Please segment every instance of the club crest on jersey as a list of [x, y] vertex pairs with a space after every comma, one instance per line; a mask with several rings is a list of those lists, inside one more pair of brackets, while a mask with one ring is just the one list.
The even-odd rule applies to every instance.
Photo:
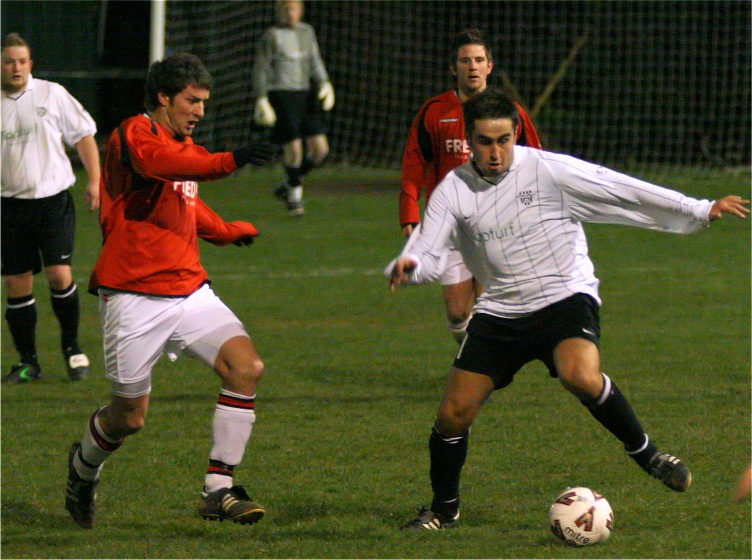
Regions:
[[522, 191], [518, 194], [518, 198], [520, 202], [526, 206], [530, 206], [534, 199], [534, 192], [527, 190], [529, 191]]
[[36, 110], [36, 112], [37, 116], [41, 118], [45, 116], [47, 113], [47, 109], [43, 107], [38, 107]]

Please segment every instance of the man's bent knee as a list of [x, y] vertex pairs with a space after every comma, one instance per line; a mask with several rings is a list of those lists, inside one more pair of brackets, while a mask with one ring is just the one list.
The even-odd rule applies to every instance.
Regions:
[[463, 406], [459, 406], [445, 401], [440, 407], [435, 424], [436, 429], [442, 434], [448, 436], [458, 436], [467, 432], [479, 411], [475, 407]]
[[554, 353], [554, 359], [558, 376], [563, 386], [570, 392], [580, 399], [598, 398], [603, 388], [604, 382], [600, 367], [600, 355], [597, 346], [591, 341], [581, 338], [571, 338], [563, 341], [558, 345]]
[[134, 434], [141, 430], [145, 424], [146, 408], [148, 401], [148, 397], [141, 397], [133, 399], [129, 399], [120, 397], [113, 397], [111, 404], [103, 409], [99, 415], [99, 421], [106, 435], [114, 440], [119, 440], [123, 438]]
[[214, 369], [221, 377], [248, 376], [254, 379], [259, 379], [262, 375], [265, 367], [250, 339], [246, 336], [236, 336], [226, 341], [221, 347], [215, 361]]

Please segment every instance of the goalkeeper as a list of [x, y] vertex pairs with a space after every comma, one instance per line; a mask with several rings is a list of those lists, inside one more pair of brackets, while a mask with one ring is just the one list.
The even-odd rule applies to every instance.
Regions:
[[303, 22], [303, 1], [281, 0], [276, 2], [277, 24], [264, 32], [258, 44], [252, 79], [255, 96], [254, 121], [258, 126], [273, 127], [271, 140], [282, 146], [282, 160], [287, 178], [275, 191], [275, 196], [285, 202], [291, 216], [302, 216], [304, 212], [302, 180], [309, 171], [323, 163], [329, 153], [329, 145], [325, 130], [325, 113], [333, 108], [335, 100], [334, 91], [321, 57], [314, 29], [311, 25]]

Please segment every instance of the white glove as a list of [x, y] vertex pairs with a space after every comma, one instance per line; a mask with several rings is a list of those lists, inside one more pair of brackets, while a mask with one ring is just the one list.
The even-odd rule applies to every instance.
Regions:
[[254, 119], [257, 124], [261, 126], [270, 127], [274, 125], [276, 121], [276, 114], [267, 97], [265, 96], [257, 98], [254, 110]]
[[335, 103], [335, 97], [334, 90], [332, 84], [328, 81], [322, 83], [319, 87], [318, 94], [318, 99], [322, 101], [322, 107], [324, 111], [330, 111], [333, 107]]

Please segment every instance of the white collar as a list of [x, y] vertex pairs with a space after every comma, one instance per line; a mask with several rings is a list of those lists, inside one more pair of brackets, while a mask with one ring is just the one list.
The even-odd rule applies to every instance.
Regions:
[[30, 73], [29, 75], [26, 87], [22, 90], [18, 92], [8, 93], [6, 91], [2, 91], [3, 96], [11, 99], [16, 100], [20, 98], [23, 94], [33, 89], [34, 89], [35, 81], [32, 75]]

